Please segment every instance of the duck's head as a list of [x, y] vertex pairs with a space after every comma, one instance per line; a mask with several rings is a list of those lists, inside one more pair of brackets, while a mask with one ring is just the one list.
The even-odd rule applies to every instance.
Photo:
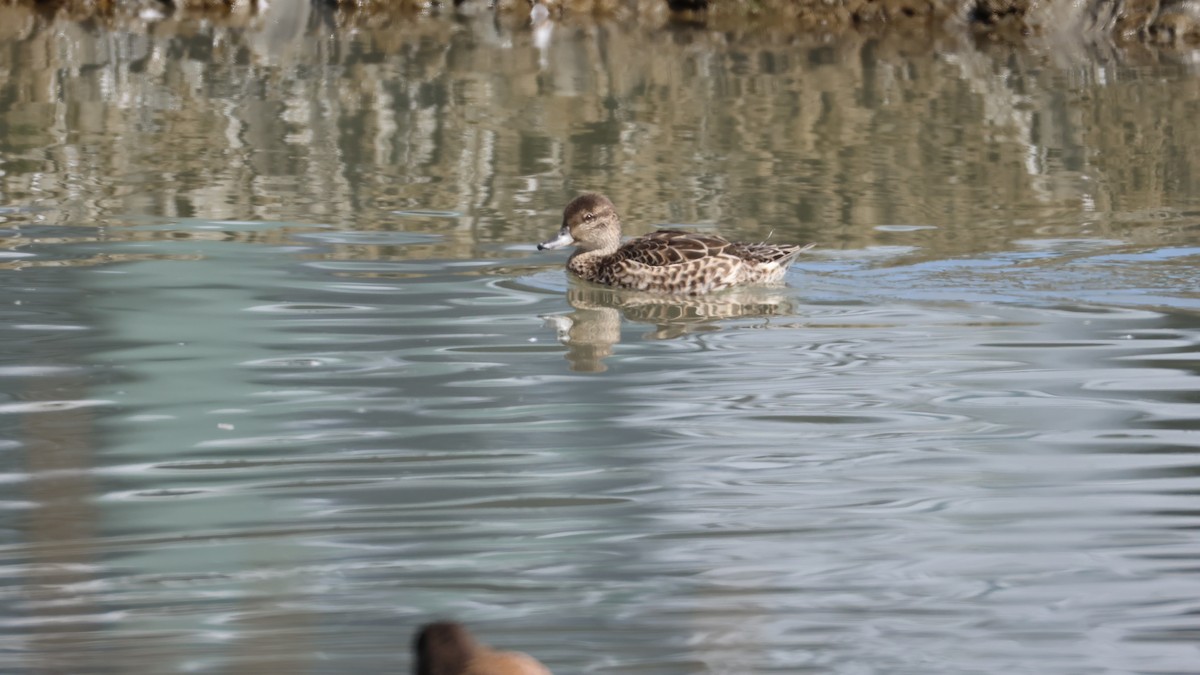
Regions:
[[562, 225], [556, 238], [538, 244], [538, 250], [553, 250], [574, 244], [579, 250], [616, 249], [620, 242], [620, 221], [613, 203], [606, 197], [597, 193], [586, 193], [569, 202], [564, 210]]
[[457, 673], [465, 671], [468, 664], [479, 645], [463, 625], [448, 621], [439, 621], [425, 626], [419, 631], [414, 642], [414, 650], [416, 654], [416, 675], [433, 675], [439, 673]]

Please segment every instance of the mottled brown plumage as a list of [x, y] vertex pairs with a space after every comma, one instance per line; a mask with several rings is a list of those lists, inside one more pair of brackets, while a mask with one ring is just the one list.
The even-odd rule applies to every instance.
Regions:
[[414, 670], [415, 675], [551, 675], [550, 671], [535, 659], [523, 653], [498, 651], [478, 642], [462, 624], [446, 621], [440, 621], [423, 626], [414, 640], [415, 663]]
[[569, 270], [583, 279], [604, 285], [645, 291], [687, 294], [699, 294], [722, 290], [736, 285], [777, 283], [782, 280], [788, 266], [801, 253], [814, 245], [799, 245], [731, 242], [721, 237], [671, 229], [661, 230], [620, 243], [621, 223], [613, 203], [601, 194], [587, 193], [571, 201], [564, 210], [563, 220], [558, 236], [538, 245], [539, 251], [573, 245], [577, 248], [566, 263]]

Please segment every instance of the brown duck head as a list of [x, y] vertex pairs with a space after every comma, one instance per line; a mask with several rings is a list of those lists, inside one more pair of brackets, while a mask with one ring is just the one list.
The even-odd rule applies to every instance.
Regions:
[[613, 204], [607, 197], [597, 193], [586, 193], [569, 202], [564, 210], [562, 225], [556, 238], [538, 244], [538, 250], [550, 250], [574, 245], [581, 251], [615, 251], [620, 243], [621, 227], [619, 217]]

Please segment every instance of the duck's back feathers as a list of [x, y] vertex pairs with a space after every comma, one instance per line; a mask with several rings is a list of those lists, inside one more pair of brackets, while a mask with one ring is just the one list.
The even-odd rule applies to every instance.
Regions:
[[490, 651], [469, 662], [468, 666], [462, 675], [551, 675], [550, 671], [544, 667], [541, 663], [529, 655], [519, 652]]
[[650, 266], [662, 266], [676, 264], [724, 254], [732, 243], [718, 236], [705, 235], [674, 229], [663, 229], [625, 242], [612, 256], [613, 262], [627, 261]]

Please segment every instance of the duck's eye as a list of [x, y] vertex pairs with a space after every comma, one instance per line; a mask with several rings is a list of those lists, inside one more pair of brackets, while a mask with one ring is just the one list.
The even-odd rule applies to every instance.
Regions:
[[584, 217], [584, 221], [586, 222], [590, 222], [595, 219], [594, 218], [594, 214], [589, 212], [590, 213], [585, 213]]

